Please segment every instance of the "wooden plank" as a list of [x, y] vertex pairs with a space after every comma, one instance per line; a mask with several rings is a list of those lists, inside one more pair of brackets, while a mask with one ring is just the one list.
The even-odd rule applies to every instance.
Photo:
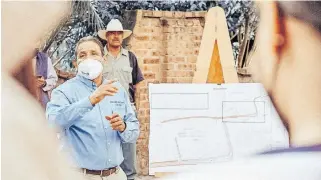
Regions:
[[238, 77], [236, 69], [234, 65], [235, 63], [233, 54], [232, 45], [230, 39], [228, 28], [224, 11], [222, 8], [218, 7], [214, 7], [217, 12], [217, 34], [218, 48], [219, 50], [221, 63], [224, 76], [225, 83], [238, 83]]
[[216, 33], [214, 33], [214, 27], [216, 23], [216, 18], [215, 9], [211, 8], [208, 12], [206, 16], [205, 26], [204, 26], [202, 38], [196, 65], [197, 66], [196, 71], [193, 78], [193, 83], [206, 83], [208, 74], [213, 52], [215, 39], [216, 39]]
[[[196, 64], [197, 68], [193, 78], [193, 83], [238, 83], [238, 78], [236, 70], [234, 66], [234, 58], [227, 25], [225, 16], [223, 8], [218, 7], [214, 7], [209, 10], [207, 15], [205, 24], [200, 48], [199, 53]], [[214, 47], [216, 43], [217, 47]]]

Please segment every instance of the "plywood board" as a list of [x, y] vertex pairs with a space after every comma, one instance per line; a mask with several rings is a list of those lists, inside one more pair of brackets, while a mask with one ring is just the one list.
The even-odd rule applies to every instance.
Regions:
[[[203, 33], [201, 44], [197, 61], [197, 71], [196, 71], [193, 79], [193, 83], [238, 83], [238, 78], [236, 70], [234, 67], [234, 60], [233, 53], [228, 30], [225, 16], [223, 8], [218, 7], [214, 7], [208, 11], [204, 28]], [[217, 48], [215, 51], [215, 45], [217, 43]], [[219, 73], [222, 72], [222, 74]]]

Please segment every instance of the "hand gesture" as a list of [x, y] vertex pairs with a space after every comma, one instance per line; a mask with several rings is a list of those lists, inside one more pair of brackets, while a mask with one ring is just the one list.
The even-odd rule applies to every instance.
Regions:
[[123, 132], [125, 130], [126, 126], [124, 122], [120, 116], [118, 115], [120, 114], [115, 113], [110, 116], [106, 116], [105, 118], [110, 121], [111, 128], [114, 130], [116, 130], [120, 132]]
[[43, 87], [46, 85], [46, 81], [45, 81], [44, 77], [40, 76], [42, 77], [38, 77], [36, 83], [38, 88]]
[[106, 96], [111, 96], [115, 95], [118, 91], [118, 88], [113, 85], [114, 81], [109, 81], [107, 84], [103, 84], [98, 87], [90, 96], [90, 102], [94, 105], [100, 102]]

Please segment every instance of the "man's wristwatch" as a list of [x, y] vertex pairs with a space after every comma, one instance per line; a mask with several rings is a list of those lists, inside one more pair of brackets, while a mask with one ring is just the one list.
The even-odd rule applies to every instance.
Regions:
[[126, 122], [124, 122], [125, 127], [124, 128], [123, 133], [125, 131], [127, 126]]

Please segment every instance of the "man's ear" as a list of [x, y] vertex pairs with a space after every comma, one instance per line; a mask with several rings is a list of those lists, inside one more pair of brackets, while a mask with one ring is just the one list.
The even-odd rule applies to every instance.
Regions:
[[282, 55], [286, 46], [287, 35], [286, 32], [286, 18], [284, 12], [277, 1], [273, 1], [275, 2], [272, 2], [273, 20], [274, 28], [272, 33], [273, 33], [272, 39], [273, 38], [272, 44], [273, 52], [274, 53], [276, 54], [277, 62], [278, 63], [280, 63]]

